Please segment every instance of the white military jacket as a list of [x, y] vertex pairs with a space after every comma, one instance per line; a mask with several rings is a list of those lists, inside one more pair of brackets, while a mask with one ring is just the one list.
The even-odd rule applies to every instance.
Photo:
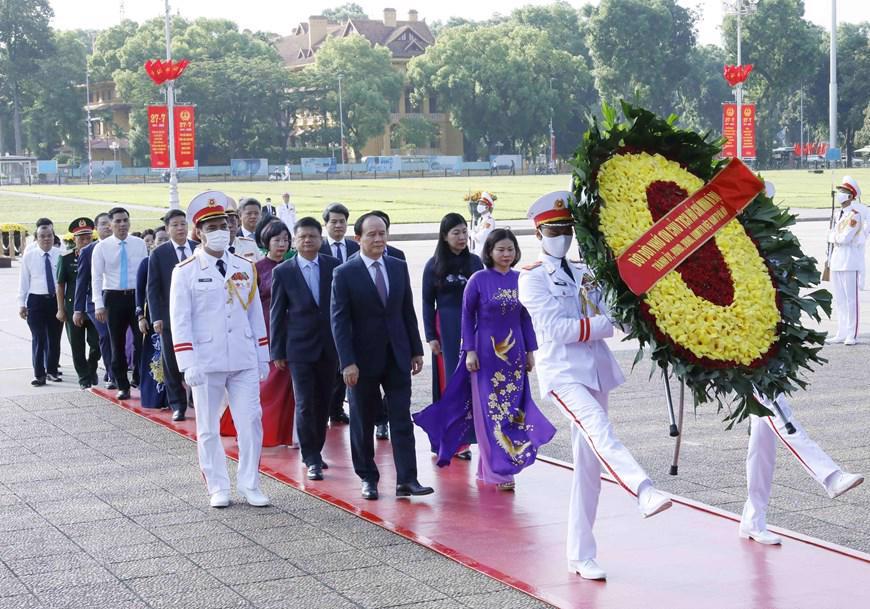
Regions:
[[542, 252], [537, 263], [523, 268], [519, 278], [519, 300], [530, 314], [537, 338], [539, 347], [536, 358], [536, 365], [542, 396], [558, 387], [568, 384], [581, 384], [594, 390], [609, 391], [623, 383], [625, 378], [604, 339], [613, 335], [613, 326], [608, 317], [598, 289], [591, 283], [591, 273], [583, 263], [570, 262], [574, 277], [569, 277], [561, 266], [561, 259], [553, 258]]
[[828, 242], [834, 245], [831, 256], [830, 269], [834, 271], [857, 271], [863, 275], [865, 264], [865, 254], [866, 232], [862, 211], [855, 202], [841, 209], [837, 215], [835, 223], [828, 236]]
[[203, 372], [229, 372], [259, 367], [259, 362], [269, 362], [268, 340], [262, 307], [258, 292], [256, 270], [253, 263], [239, 256], [225, 252], [222, 258], [226, 265], [226, 277], [222, 276], [216, 265], [217, 259], [206, 253], [203, 247], [199, 247], [190, 258], [177, 264], [173, 271], [170, 292], [170, 317], [176, 358], [180, 371], [195, 366]]
[[258, 261], [264, 257], [253, 239], [246, 237], [236, 236], [231, 245], [235, 249], [233, 253], [246, 259], [253, 263]]

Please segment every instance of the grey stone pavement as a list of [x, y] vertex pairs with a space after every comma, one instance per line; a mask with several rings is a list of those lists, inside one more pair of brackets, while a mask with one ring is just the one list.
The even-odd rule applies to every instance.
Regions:
[[[30, 388], [29, 334], [15, 307], [18, 265], [0, 271], [0, 608], [72, 607], [77, 608], [203, 607], [358, 608], [402, 607], [424, 609], [545, 607], [542, 603], [368, 522], [264, 476], [261, 483], [275, 505], [257, 510], [237, 503], [225, 511], [208, 509], [191, 441], [74, 387], [75, 379], [38, 389]], [[687, 407], [679, 477], [667, 475], [674, 442], [668, 437], [662, 381], [648, 381], [649, 363], [644, 360], [629, 376], [627, 384], [612, 394], [610, 409], [618, 434], [662, 489], [739, 514], [744, 498], [746, 425], [727, 432], [713, 406]], [[828, 346], [823, 353], [831, 362], [810, 375], [811, 388], [792, 399], [796, 416], [831, 456], [849, 470], [870, 474], [870, 414], [866, 363], [870, 357], [870, 322], [862, 321], [862, 343], [854, 347]], [[870, 553], [870, 483], [834, 501], [780, 447], [769, 521], [778, 526]], [[546, 401], [541, 406], [560, 431], [541, 453], [568, 461], [570, 445], [567, 423]], [[431, 241], [407, 241], [399, 244], [408, 254], [413, 280], [419, 285], [422, 268], [433, 247]], [[820, 222], [799, 223], [797, 232], [810, 252], [821, 257], [824, 231]], [[429, 365], [414, 381], [414, 409], [429, 403]], [[624, 369], [629, 371], [635, 348], [615, 339], [611, 342]], [[524, 260], [535, 258], [534, 239], [522, 237]], [[73, 372], [67, 352], [61, 361], [68, 376]], [[863, 292], [864, 311], [870, 311], [870, 292]], [[421, 463], [421, 479], [434, 475]], [[428, 231], [407, 227], [407, 233]]]

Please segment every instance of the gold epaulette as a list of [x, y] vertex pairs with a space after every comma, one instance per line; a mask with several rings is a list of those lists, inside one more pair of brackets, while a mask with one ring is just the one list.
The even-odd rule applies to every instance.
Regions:
[[522, 270], [529, 271], [534, 269], [537, 268], [543, 264], [540, 260], [536, 262], [531, 264], [521, 266]]
[[249, 259], [237, 253], [233, 252], [234, 253], [230, 254], [254, 266], [254, 262], [253, 262]]

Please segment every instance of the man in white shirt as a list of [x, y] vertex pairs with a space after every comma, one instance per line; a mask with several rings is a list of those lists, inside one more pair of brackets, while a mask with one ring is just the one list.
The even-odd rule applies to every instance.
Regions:
[[27, 321], [32, 335], [32, 362], [34, 373], [33, 386], [41, 386], [46, 384], [46, 378], [56, 382], [61, 382], [57, 365], [60, 355], [54, 351], [60, 347], [61, 323], [57, 320], [56, 283], [56, 271], [60, 250], [54, 247], [55, 234], [51, 224], [43, 224], [37, 228], [34, 247], [25, 252], [21, 262], [18, 300], [20, 317]]
[[[142, 343], [142, 337], [138, 327], [135, 298], [136, 274], [142, 260], [148, 257], [147, 246], [142, 239], [129, 234], [130, 220], [128, 210], [116, 206], [108, 212], [111, 221], [112, 235], [95, 246], [92, 257], [92, 297], [95, 307], [95, 315], [99, 321], [106, 322], [108, 326], [111, 346], [113, 374], [119, 390], [117, 396], [119, 400], [129, 399], [131, 383], [127, 375], [126, 340], [128, 328], [133, 334], [134, 362], [139, 362]], [[138, 386], [138, 366], [134, 366], [132, 383]]]
[[857, 201], [858, 193], [856, 185], [845, 182], [836, 189], [835, 199], [841, 206], [834, 225], [828, 234], [828, 241], [833, 248], [830, 259], [830, 266], [834, 300], [837, 309], [838, 327], [836, 335], [826, 341], [830, 343], [842, 342], [846, 345], [856, 345], [859, 326], [859, 294], [865, 269], [865, 247], [868, 229], [864, 225], [866, 208]]
[[295, 205], [290, 202], [290, 193], [286, 192], [282, 196], [282, 204], [277, 207], [277, 216], [287, 227], [291, 232], [293, 231], [297, 220]]

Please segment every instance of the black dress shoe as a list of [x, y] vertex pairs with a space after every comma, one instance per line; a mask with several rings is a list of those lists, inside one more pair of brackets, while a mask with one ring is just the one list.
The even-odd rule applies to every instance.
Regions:
[[308, 465], [307, 472], [307, 479], [316, 481], [323, 480], [324, 478], [321, 466], [318, 464]]
[[387, 424], [383, 424], [379, 425], [376, 425], [375, 437], [379, 440], [389, 440], [389, 435], [388, 428]]
[[47, 379], [53, 382], [62, 382], [63, 379], [62, 379], [58, 373], [47, 373], [46, 376]]
[[105, 388], [109, 390], [112, 390], [117, 389], [117, 384], [113, 381], [107, 381], [105, 384]]
[[80, 383], [80, 389], [84, 391], [90, 389], [92, 385], [89, 383]]
[[419, 496], [426, 495], [434, 493], [434, 489], [431, 487], [422, 486], [417, 480], [409, 483], [396, 484], [396, 497]]
[[470, 461], [472, 457], [471, 451], [467, 449], [466, 450], [458, 452], [454, 455], [455, 457], [456, 458], [461, 460]]
[[133, 381], [130, 383], [130, 387], [136, 389], [139, 387], [139, 382], [137, 381]]
[[321, 460], [320, 465], [321, 469], [325, 469], [323, 470], [329, 469], [329, 468], [328, 464], [324, 461]]
[[330, 417], [330, 421], [332, 425], [341, 424], [349, 424], [349, 419], [348, 415], [343, 412], [339, 413], [341, 414]]
[[119, 400], [126, 400], [130, 399], [130, 393], [129, 389], [125, 390], [121, 390], [116, 394], [116, 398]]
[[180, 410], [176, 410], [175, 412], [174, 410], [172, 415], [171, 420], [177, 422], [186, 420], [185, 414], [181, 411]]
[[367, 481], [362, 481], [362, 487], [361, 494], [364, 499], [371, 500], [377, 500], [379, 496], [376, 483]]
[[42, 386], [46, 385], [46, 381], [45, 377], [36, 377], [31, 381], [31, 385], [36, 387], [38, 386]]

